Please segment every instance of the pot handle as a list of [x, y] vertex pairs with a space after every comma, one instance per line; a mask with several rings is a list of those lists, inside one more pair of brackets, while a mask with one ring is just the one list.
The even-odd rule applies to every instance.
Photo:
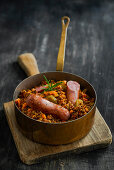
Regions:
[[[63, 17], [62, 18], [62, 29], [61, 38], [59, 50], [58, 54], [57, 61], [56, 71], [63, 71], [64, 65], [65, 51], [66, 42], [67, 34], [67, 30], [70, 20], [70, 18], [66, 16], [65, 16]], [[67, 20], [66, 22], [65, 24], [65, 20]]]
[[37, 62], [33, 54], [31, 53], [23, 53], [25, 54], [20, 54], [22, 55], [18, 56], [18, 61], [19, 65], [20, 65], [27, 75], [27, 76], [31, 76], [37, 74], [39, 74], [40, 73], [38, 67]]

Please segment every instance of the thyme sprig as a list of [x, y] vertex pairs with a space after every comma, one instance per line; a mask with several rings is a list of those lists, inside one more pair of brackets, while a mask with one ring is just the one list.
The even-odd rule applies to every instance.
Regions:
[[57, 83], [53, 85], [54, 84], [49, 82], [51, 81], [47, 79], [45, 75], [43, 75], [44, 78], [48, 85], [49, 86], [45, 89], [44, 87], [44, 91], [51, 91], [55, 90], [55, 86], [56, 87], [62, 83], [62, 82]]

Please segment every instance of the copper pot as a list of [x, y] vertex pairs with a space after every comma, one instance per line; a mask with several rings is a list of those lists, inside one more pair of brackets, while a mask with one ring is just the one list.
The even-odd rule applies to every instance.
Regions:
[[[39, 84], [43, 80], [43, 75], [45, 75], [48, 79], [61, 80], [72, 80], [76, 81], [80, 83], [82, 89], [85, 88], [87, 89], [90, 96], [95, 98], [95, 103], [91, 110], [85, 115], [82, 117], [75, 120], [70, 121], [61, 123], [47, 123], [39, 121], [37, 121], [29, 117], [20, 111], [16, 105], [17, 104], [14, 104], [15, 108], [15, 113], [17, 121], [19, 125], [19, 127], [22, 133], [32, 140], [39, 143], [48, 144], [54, 145], [71, 143], [72, 142], [80, 139], [88, 134], [92, 127], [94, 122], [95, 111], [96, 107], [96, 93], [93, 87], [89, 82], [82, 78], [76, 75], [64, 72], [63, 73], [65, 50], [65, 46], [67, 29], [70, 19], [67, 17], [63, 17], [62, 20], [62, 33], [60, 46], [57, 61], [57, 67], [55, 72], [50, 72], [40, 73], [34, 56], [32, 54], [28, 53], [19, 56], [18, 59], [19, 63], [21, 66], [25, 71], [29, 77], [23, 80], [16, 88], [14, 92], [13, 98], [14, 102], [15, 100], [18, 96], [21, 90], [31, 88]], [[67, 23], [65, 25], [64, 20], [67, 19]]]

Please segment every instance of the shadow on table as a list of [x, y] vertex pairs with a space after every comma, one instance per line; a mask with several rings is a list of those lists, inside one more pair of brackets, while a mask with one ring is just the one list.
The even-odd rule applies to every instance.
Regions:
[[14, 163], [14, 167], [18, 161], [19, 163], [20, 161], [20, 160], [15, 146], [12, 135], [11, 134], [7, 121], [5, 115], [4, 110], [0, 110], [0, 169], [5, 168], [3, 169], [8, 169], [10, 164], [12, 163], [12, 166]]
[[19, 76], [22, 80], [26, 78], [27, 78], [27, 76], [23, 69], [21, 68], [18, 62], [13, 62], [12, 65], [12, 67], [11, 67], [13, 71], [15, 71], [16, 74], [18, 78]]

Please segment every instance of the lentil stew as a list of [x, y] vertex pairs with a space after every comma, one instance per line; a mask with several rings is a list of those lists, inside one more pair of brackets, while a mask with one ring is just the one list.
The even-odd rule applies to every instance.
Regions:
[[[75, 102], [70, 101], [68, 98], [68, 85], [69, 81], [63, 80], [65, 81], [56, 81], [52, 80], [48, 81], [44, 76], [45, 80], [41, 82], [40, 86], [37, 86], [31, 89], [22, 90], [19, 95], [15, 102], [20, 111], [22, 112], [31, 118], [36, 120], [50, 123], [59, 123], [74, 120], [79, 118], [85, 115], [90, 111], [94, 104], [95, 100], [95, 99], [89, 96], [86, 89], [78, 89], [79, 91], [79, 95], [77, 95]], [[27, 98], [31, 95], [37, 95], [44, 99], [48, 100], [51, 103], [60, 107], [60, 106], [68, 111], [70, 116], [68, 116], [68, 119], [63, 119], [56, 114], [42, 111], [42, 109], [36, 109], [36, 107], [33, 107], [27, 103]], [[73, 82], [72, 80], [71, 84]], [[73, 89], [72, 87], [71, 91]]]

